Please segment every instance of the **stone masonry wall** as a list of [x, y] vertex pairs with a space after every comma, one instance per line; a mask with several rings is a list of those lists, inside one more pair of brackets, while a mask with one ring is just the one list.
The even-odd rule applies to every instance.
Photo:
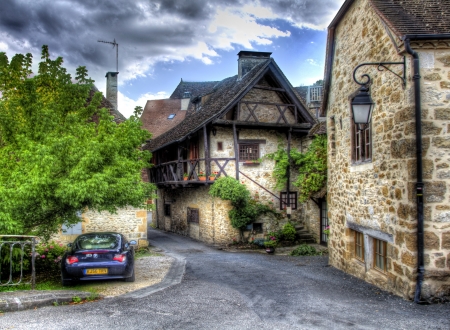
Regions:
[[[328, 203], [331, 226], [330, 243], [330, 264], [387, 290], [410, 299], [414, 293], [417, 266], [415, 182], [416, 178], [414, 104], [411, 57], [406, 54], [407, 86], [403, 88], [401, 80], [387, 71], [379, 72], [375, 66], [358, 70], [359, 75], [367, 72], [372, 78], [371, 95], [376, 104], [372, 118], [372, 162], [356, 165], [351, 162], [351, 118], [350, 101], [359, 87], [352, 79], [353, 69], [363, 62], [402, 61], [402, 56], [398, 54], [383, 24], [366, 0], [356, 0], [335, 30], [336, 44], [327, 112], [329, 144]], [[425, 277], [422, 294], [426, 297], [450, 294], [450, 189], [450, 172], [448, 162], [450, 158], [450, 127], [448, 123], [450, 116], [450, 53], [449, 48], [439, 49], [418, 49], [421, 63], [421, 73], [424, 177], [425, 185]], [[352, 228], [364, 233], [366, 256], [373, 257], [373, 237], [387, 241], [388, 260], [386, 273], [373, 270], [373, 260], [357, 261], [354, 254], [355, 244]], [[397, 72], [401, 72], [401, 67], [391, 67]]]
[[[116, 214], [113, 214], [105, 211], [103, 212], [87, 211], [82, 214], [82, 233], [99, 232], [105, 232], [109, 231], [122, 233], [129, 239], [147, 239], [147, 209], [130, 207], [119, 209]], [[79, 235], [66, 235], [61, 232], [55, 236], [55, 238], [65, 242], [72, 242]]]

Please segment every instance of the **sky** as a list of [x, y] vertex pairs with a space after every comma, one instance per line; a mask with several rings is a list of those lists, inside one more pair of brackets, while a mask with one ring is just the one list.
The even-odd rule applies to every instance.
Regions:
[[118, 76], [119, 82], [118, 109], [124, 116], [129, 117], [136, 106], [145, 106], [147, 100], [168, 98], [180, 81], [211, 81], [220, 80], [237, 74], [237, 53], [242, 50], [269, 52], [293, 86], [310, 85], [323, 78], [324, 62], [326, 47], [327, 27], [345, 0], [138, 0], [0, 0], [0, 52], [5, 52], [10, 59], [17, 53], [32, 53], [34, 61], [33, 71], [37, 72], [42, 45], [48, 45], [51, 58], [63, 57], [65, 66], [74, 78], [77, 66], [85, 66], [98, 89], [105, 93], [106, 83], [105, 72], [116, 71], [116, 48], [111, 44], [97, 41], [118, 42]]

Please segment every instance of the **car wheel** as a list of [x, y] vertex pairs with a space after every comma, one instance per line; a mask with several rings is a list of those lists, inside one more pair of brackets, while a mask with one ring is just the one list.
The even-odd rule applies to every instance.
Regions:
[[126, 283], [127, 282], [135, 282], [135, 273], [133, 268], [133, 271], [132, 276], [124, 279]]

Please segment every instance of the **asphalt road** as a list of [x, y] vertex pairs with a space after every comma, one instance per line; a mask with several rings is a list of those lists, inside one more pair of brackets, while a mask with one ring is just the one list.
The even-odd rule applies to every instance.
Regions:
[[181, 283], [159, 291], [150, 291], [137, 297], [117, 297], [81, 305], [48, 307], [0, 315], [0, 329], [194, 329], [391, 329], [450, 329], [450, 304], [420, 306], [389, 294], [327, 265], [327, 257], [293, 257], [251, 253], [236, 253], [217, 250], [184, 237], [152, 230], [149, 237], [152, 244], [186, 262], [186, 269]]

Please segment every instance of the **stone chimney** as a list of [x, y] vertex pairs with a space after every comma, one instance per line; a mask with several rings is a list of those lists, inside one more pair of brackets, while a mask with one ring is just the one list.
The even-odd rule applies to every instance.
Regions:
[[238, 54], [238, 79], [240, 79], [253, 68], [260, 63], [270, 59], [271, 52], [267, 52], [245, 51], [240, 51]]
[[119, 72], [107, 72], [106, 76], [105, 77], [107, 78], [106, 83], [106, 99], [114, 106], [115, 110], [119, 111], [118, 110], [117, 93], [118, 95], [118, 76]]

